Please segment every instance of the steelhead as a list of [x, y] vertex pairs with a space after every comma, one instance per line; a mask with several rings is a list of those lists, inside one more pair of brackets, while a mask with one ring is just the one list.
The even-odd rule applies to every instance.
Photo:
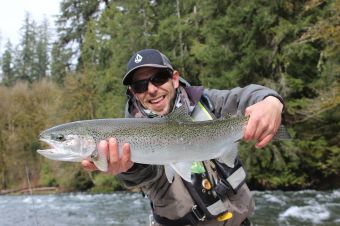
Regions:
[[[119, 145], [120, 152], [124, 143], [129, 143], [131, 148], [131, 160], [136, 163], [164, 165], [167, 178], [171, 182], [176, 171], [184, 180], [191, 181], [191, 168], [192, 162], [201, 161], [218, 158], [230, 167], [234, 167], [234, 162], [238, 152], [237, 149], [238, 141], [242, 139], [245, 126], [248, 121], [248, 117], [240, 116], [227, 117], [220, 119], [194, 122], [190, 116], [185, 113], [184, 109], [179, 108], [167, 116], [153, 119], [145, 118], [131, 118], [97, 119], [71, 122], [53, 127], [44, 131], [40, 135], [40, 140], [47, 143], [52, 148], [43, 150], [37, 150], [41, 155], [54, 160], [79, 162], [85, 159], [93, 161], [97, 168], [103, 171], [107, 171], [108, 166], [108, 162], [105, 155], [97, 151], [97, 146], [100, 141], [112, 137], [116, 138]], [[278, 139], [283, 139], [288, 138], [287, 133], [280, 131]], [[285, 129], [282, 126], [279, 130]]]

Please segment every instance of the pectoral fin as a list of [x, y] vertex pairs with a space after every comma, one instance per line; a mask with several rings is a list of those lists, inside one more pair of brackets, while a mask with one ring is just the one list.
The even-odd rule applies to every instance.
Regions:
[[192, 162], [180, 162], [178, 163], [174, 163], [170, 165], [175, 171], [178, 174], [185, 180], [189, 182], [191, 182], [191, 168]]
[[174, 170], [170, 165], [164, 165], [165, 173], [165, 174], [167, 178], [169, 183], [172, 183], [175, 175], [175, 171]]
[[91, 156], [91, 159], [97, 168], [101, 171], [107, 172], [108, 170], [108, 161], [105, 153], [99, 149], [96, 154]]

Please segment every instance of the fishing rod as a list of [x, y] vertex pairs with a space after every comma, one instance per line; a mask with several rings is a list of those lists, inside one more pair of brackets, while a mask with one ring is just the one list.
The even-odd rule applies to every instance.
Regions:
[[25, 168], [26, 176], [28, 184], [28, 188], [29, 192], [32, 202], [33, 212], [33, 216], [34, 222], [36, 226], [40, 226], [38, 224], [36, 213], [36, 211], [33, 193], [30, 177], [29, 173], [29, 169], [25, 163]]

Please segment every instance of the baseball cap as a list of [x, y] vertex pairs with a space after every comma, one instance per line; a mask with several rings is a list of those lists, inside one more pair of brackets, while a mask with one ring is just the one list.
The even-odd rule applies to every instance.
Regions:
[[127, 72], [124, 76], [123, 79], [123, 83], [124, 85], [128, 85], [131, 81], [132, 76], [135, 70], [142, 67], [168, 68], [173, 71], [173, 68], [168, 58], [163, 54], [159, 51], [155, 49], [144, 49], [135, 53], [130, 59], [127, 66]]

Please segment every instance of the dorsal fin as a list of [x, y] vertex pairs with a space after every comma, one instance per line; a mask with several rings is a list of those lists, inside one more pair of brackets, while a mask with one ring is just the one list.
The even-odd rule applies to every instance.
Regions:
[[181, 122], [191, 122], [193, 121], [188, 112], [184, 104], [182, 104], [182, 105], [176, 108], [170, 113], [166, 116], [164, 118]]

